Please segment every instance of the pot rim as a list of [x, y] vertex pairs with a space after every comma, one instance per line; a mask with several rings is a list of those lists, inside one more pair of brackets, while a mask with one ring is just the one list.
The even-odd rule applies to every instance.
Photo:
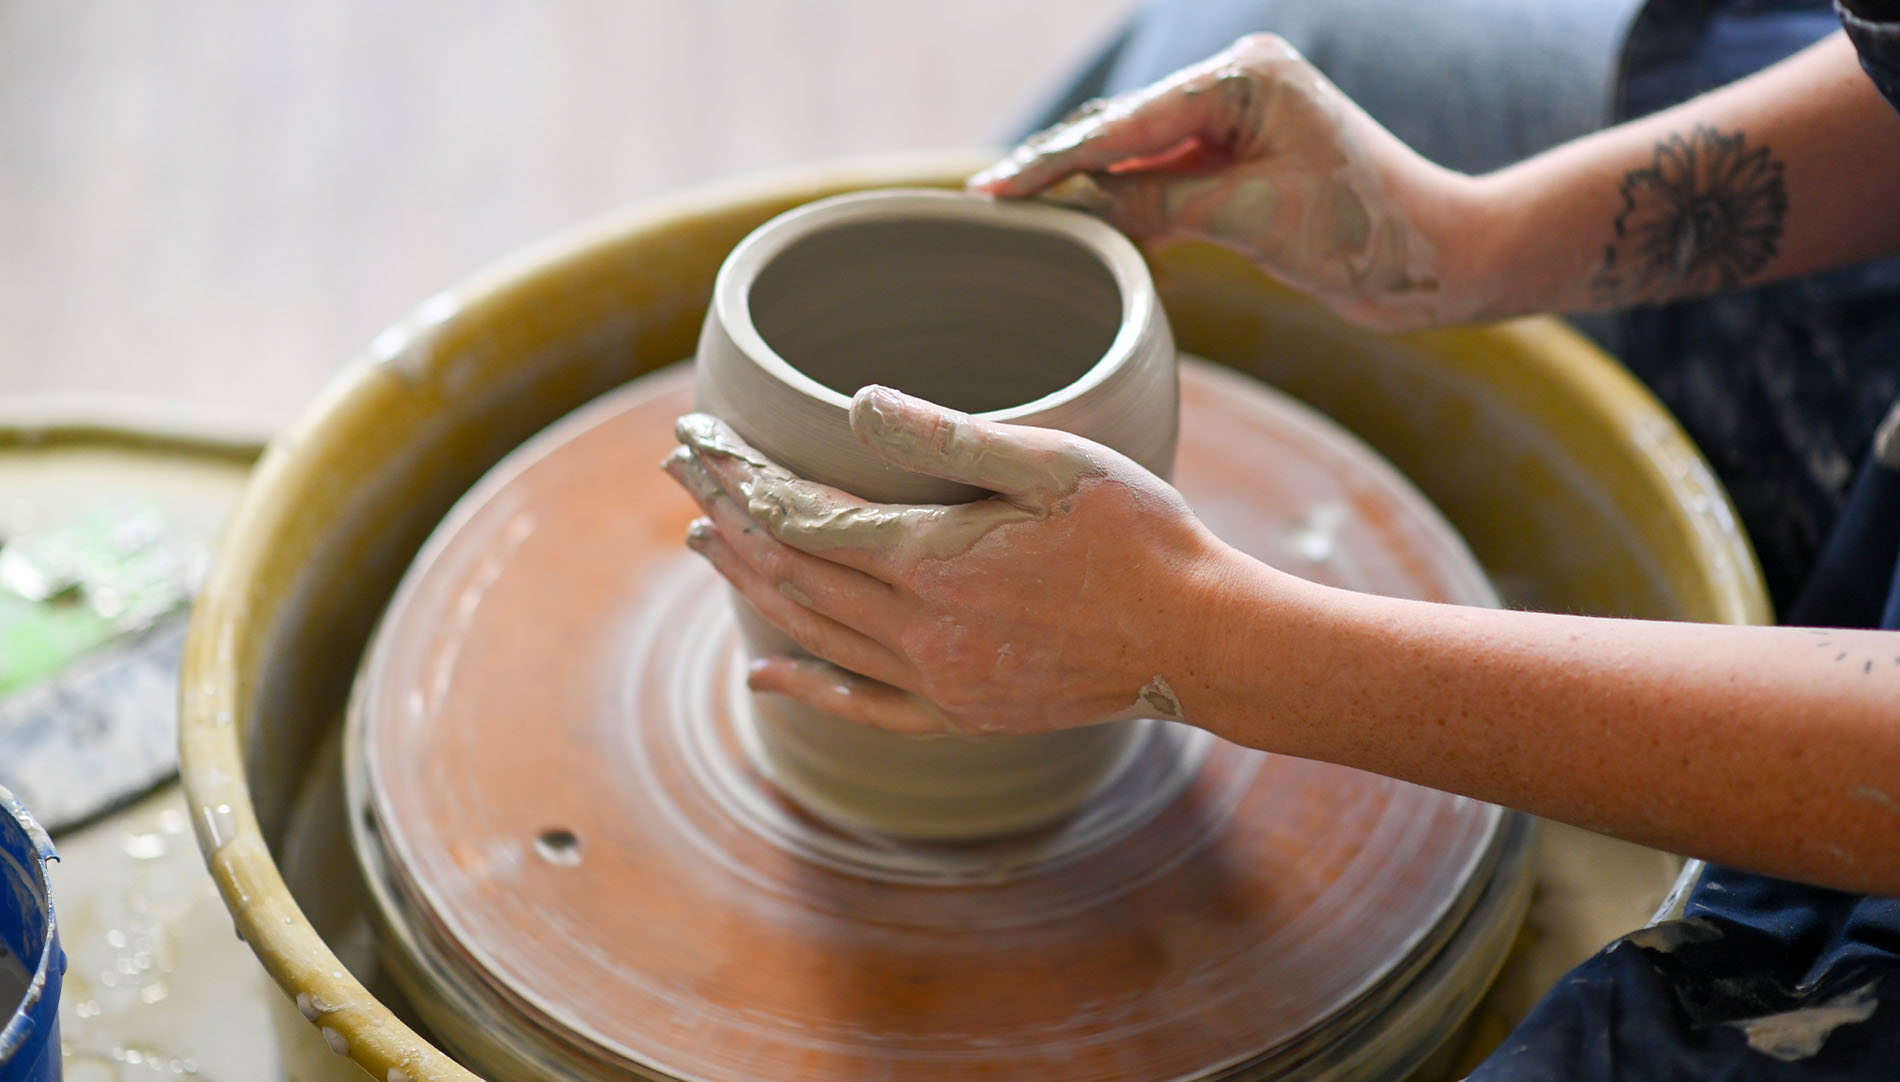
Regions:
[[710, 310], [725, 333], [748, 361], [802, 396], [845, 412], [853, 397], [817, 381], [787, 361], [768, 344], [752, 320], [748, 297], [762, 270], [791, 246], [831, 228], [888, 220], [901, 215], [908, 219], [1010, 226], [1067, 239], [1096, 259], [1113, 278], [1124, 308], [1116, 335], [1101, 357], [1077, 379], [1037, 399], [972, 415], [1004, 423], [1046, 413], [1091, 392], [1130, 362], [1151, 333], [1160, 305], [1145, 258], [1130, 239], [1103, 220], [1076, 210], [1045, 203], [1000, 201], [961, 192], [923, 188], [889, 188], [845, 193], [810, 202], [772, 218], [749, 234], [733, 249], [716, 274]]

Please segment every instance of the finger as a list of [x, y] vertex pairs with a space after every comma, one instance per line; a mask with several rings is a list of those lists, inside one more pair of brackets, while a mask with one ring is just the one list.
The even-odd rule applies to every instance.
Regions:
[[1153, 85], [1108, 100], [1092, 102], [1054, 126], [1032, 136], [999, 163], [971, 177], [967, 183], [972, 190], [1003, 197], [1026, 197], [1075, 172], [1106, 172], [1119, 165], [1143, 159], [1167, 161], [1186, 144], [1197, 141], [1217, 148], [1245, 144], [1265, 77], [1257, 70], [1277, 60], [1296, 59], [1298, 54], [1278, 38], [1256, 35]]
[[[753, 521], [782, 543], [889, 583], [902, 567], [898, 552], [914, 521], [936, 509], [874, 504], [834, 488], [801, 479], [755, 450], [723, 422], [707, 414], [690, 414], [678, 419], [675, 432], [717, 492], [735, 503]], [[689, 475], [680, 479], [690, 492], [702, 479]], [[674, 472], [671, 456], [663, 466]], [[709, 492], [701, 507], [711, 508]]]
[[1246, 171], [1196, 175], [1143, 173], [1095, 178], [1095, 205], [1087, 209], [1138, 241], [1194, 237], [1230, 244], [1238, 238], [1272, 232], [1280, 209], [1280, 191], [1269, 178], [1249, 175]]
[[1048, 429], [988, 422], [875, 384], [857, 391], [849, 413], [854, 434], [878, 457], [902, 469], [994, 491], [1020, 507], [1039, 508], [1057, 496], [1073, 491], [1084, 476], [1103, 474], [1102, 467], [1090, 459], [1073, 437]]
[[1123, 174], [1152, 174], [1191, 176], [1224, 170], [1236, 165], [1231, 148], [1211, 147], [1197, 136], [1158, 158], [1131, 159], [1118, 164], [1104, 173], [1073, 173], [1037, 191], [1031, 198], [1107, 217], [1114, 207], [1113, 197], [1104, 187], [1104, 180]]
[[790, 478], [795, 476], [757, 450], [722, 420], [709, 414], [696, 412], [680, 416], [675, 422], [675, 435], [683, 445], [702, 455], [713, 454], [741, 461], [764, 473], [771, 473]]
[[724, 539], [746, 563], [791, 600], [882, 642], [890, 638], [889, 630], [897, 620], [898, 594], [886, 583], [860, 572], [797, 550], [773, 538], [727, 495], [692, 455], [683, 449], [666, 460], [665, 469], [693, 494]]
[[919, 559], [948, 557], [968, 550], [978, 539], [1000, 525], [1033, 517], [1037, 513], [998, 499], [954, 506], [877, 504], [835, 489], [798, 478], [761, 456], [721, 422], [704, 415], [688, 415], [677, 429], [705, 470], [752, 519], [778, 541], [813, 556], [834, 562], [886, 583], [896, 584]]
[[772, 656], [755, 660], [749, 669], [748, 686], [753, 691], [783, 694], [824, 713], [903, 734], [919, 736], [944, 735], [958, 732], [950, 720], [923, 700], [900, 689], [848, 671], [818, 659]]
[[1213, 143], [1206, 137], [1197, 135], [1172, 147], [1162, 154], [1143, 158], [1125, 159], [1106, 170], [1110, 175], [1143, 172], [1190, 174], [1207, 172], [1227, 167], [1235, 163], [1236, 146], [1233, 142]]
[[675, 480], [695, 501], [702, 511], [710, 515], [715, 504], [720, 501], [731, 503], [730, 498], [718, 483], [698, 461], [692, 451], [685, 446], [675, 448], [661, 462], [661, 469]]
[[699, 519], [688, 530], [687, 545], [706, 558], [763, 619], [787, 635], [805, 651], [881, 681], [890, 682], [909, 674], [909, 667], [885, 647], [861, 633], [792, 600], [750, 566], [709, 519]]

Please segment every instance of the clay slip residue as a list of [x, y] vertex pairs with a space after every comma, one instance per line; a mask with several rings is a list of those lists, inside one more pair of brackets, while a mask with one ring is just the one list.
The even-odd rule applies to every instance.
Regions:
[[[724, 457], [746, 466], [736, 486], [738, 500], [748, 517], [781, 542], [812, 553], [847, 547], [946, 556], [967, 550], [982, 535], [1002, 522], [995, 514], [948, 516], [945, 507], [873, 504], [801, 479], [760, 454], [717, 418], [695, 413], [680, 418], [675, 433], [694, 455]], [[707, 503], [727, 496], [716, 480], [684, 461], [669, 459], [665, 467]], [[1005, 518], [1020, 520], [1030, 515], [1011, 507]]]
[[1625, 935], [1622, 942], [1651, 952], [1668, 954], [1687, 944], [1711, 942], [1722, 938], [1722, 931], [1708, 918], [1697, 917], [1659, 923]]
[[1069, 443], [1056, 448], [1007, 442], [977, 432], [969, 417], [876, 387], [859, 392], [852, 411], [853, 426], [878, 455], [900, 467], [974, 482], [1009, 496], [953, 506], [875, 504], [802, 479], [760, 454], [721, 421], [703, 413], [681, 417], [675, 433], [697, 455], [722, 457], [744, 464], [737, 494], [748, 515], [781, 542], [812, 552], [848, 547], [882, 551], [902, 551], [918, 557], [942, 558], [964, 553], [998, 527], [1039, 518], [1041, 510], [1105, 471]]
[[1164, 719], [1178, 721], [1183, 720], [1185, 716], [1178, 697], [1163, 678], [1157, 675], [1139, 691], [1139, 702], [1155, 712], [1154, 716]]
[[1750, 1049], [1784, 1062], [1796, 1062], [1814, 1056], [1822, 1047], [1836, 1028], [1867, 1021], [1879, 1006], [1874, 991], [1877, 983], [1872, 982], [1860, 988], [1833, 998], [1818, 1006], [1788, 1011], [1733, 1023], [1743, 1031]]

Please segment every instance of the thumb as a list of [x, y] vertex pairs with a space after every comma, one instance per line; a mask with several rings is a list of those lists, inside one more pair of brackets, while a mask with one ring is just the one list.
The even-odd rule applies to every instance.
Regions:
[[990, 490], [1020, 504], [1037, 502], [1037, 497], [1072, 490], [1083, 475], [1103, 472], [1065, 434], [1037, 427], [992, 423], [882, 386], [874, 385], [859, 389], [852, 402], [850, 419], [854, 435], [877, 457], [901, 469]]

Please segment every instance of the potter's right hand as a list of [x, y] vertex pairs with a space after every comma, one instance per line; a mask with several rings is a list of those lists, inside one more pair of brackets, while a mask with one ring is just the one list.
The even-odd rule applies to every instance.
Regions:
[[1237, 554], [1208, 533], [1171, 486], [1109, 448], [1054, 430], [987, 422], [879, 387], [858, 392], [851, 409], [852, 430], [871, 451], [895, 466], [991, 490], [995, 496], [954, 506], [878, 505], [797, 477], [764, 457], [714, 417], [689, 414], [677, 428], [683, 446], [664, 465], [706, 512], [688, 538], [759, 612], [813, 656], [761, 658], [749, 676], [753, 689], [790, 695], [824, 712], [908, 733], [1011, 733], [1058, 729], [1132, 715], [1191, 719], [1196, 686], [1214, 667], [1215, 652], [1196, 635], [1212, 633]]
[[1039, 196], [1095, 212], [1141, 242], [1199, 237], [1236, 250], [1271, 274], [1325, 302], [1344, 317], [1377, 329], [1391, 330], [1463, 321], [1485, 307], [1462, 271], [1477, 209], [1470, 178], [1433, 165], [1386, 131], [1280, 38], [1265, 34], [1245, 37], [1221, 53], [1153, 86], [1089, 104], [968, 181], [972, 191], [1008, 198]]

